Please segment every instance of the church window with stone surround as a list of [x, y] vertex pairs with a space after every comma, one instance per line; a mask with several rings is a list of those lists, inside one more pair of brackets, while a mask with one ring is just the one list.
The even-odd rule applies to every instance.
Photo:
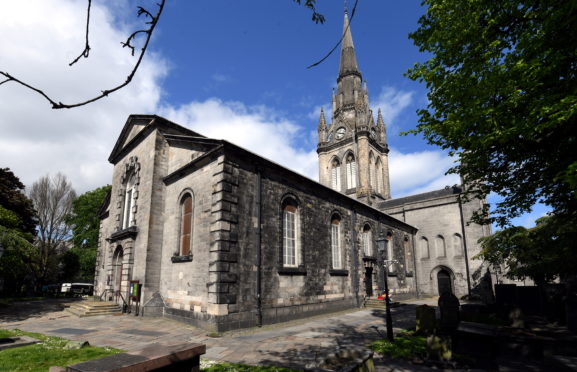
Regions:
[[370, 226], [368, 224], [364, 226], [363, 230], [362, 239], [363, 247], [363, 251], [365, 256], [371, 256], [373, 255], [372, 248], [372, 234]]
[[369, 185], [373, 190], [376, 189], [375, 169], [374, 156], [372, 152], [372, 150], [369, 154]]
[[421, 257], [425, 259], [431, 258], [430, 257], [430, 253], [429, 242], [427, 238], [425, 237], [421, 237], [420, 242]]
[[442, 235], [438, 235], [435, 240], [436, 252], [437, 257], [446, 257], [446, 249], [445, 240]]
[[[387, 233], [386, 240], [386, 252], [387, 256], [386, 257], [387, 260], [394, 260], [394, 244], [393, 237], [391, 233]], [[387, 269], [389, 274], [394, 273], [395, 273], [395, 265], [393, 262], [389, 262], [388, 265]]]
[[462, 238], [460, 234], [457, 233], [453, 235], [453, 252], [454, 256], [458, 257], [462, 255], [463, 250], [462, 245]]
[[299, 239], [299, 220], [297, 204], [293, 199], [287, 199], [283, 208], [283, 266], [288, 267], [296, 267], [300, 264]]
[[135, 180], [136, 176], [133, 174], [129, 179], [126, 185], [126, 190], [124, 194], [124, 206], [123, 213], [122, 228], [125, 229], [135, 224], [135, 199], [136, 195], [135, 184]]
[[375, 170], [376, 176], [375, 174], [376, 184], [376, 189], [377, 193], [382, 194], [383, 192], [383, 180], [382, 173], [383, 175], [382, 168], [382, 164], [380, 158], [378, 158], [376, 163]]
[[331, 186], [334, 190], [341, 191], [341, 166], [340, 162], [336, 159], [334, 159], [331, 165]]
[[341, 238], [340, 225], [341, 221], [339, 215], [333, 215], [331, 222], [331, 237], [332, 259], [332, 269], [342, 269], [342, 259]]
[[353, 155], [349, 154], [346, 159], [347, 185], [347, 189], [349, 189], [356, 188], [357, 184], [357, 168], [355, 159]]
[[182, 198], [180, 204], [180, 247], [179, 251], [181, 256], [188, 256], [191, 254], [192, 242], [193, 216], [193, 198], [191, 194], [187, 192]]

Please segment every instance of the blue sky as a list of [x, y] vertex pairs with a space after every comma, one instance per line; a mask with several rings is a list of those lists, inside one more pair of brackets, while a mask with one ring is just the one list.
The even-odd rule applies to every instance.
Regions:
[[[337, 78], [339, 51], [313, 69], [305, 68], [326, 54], [338, 40], [342, 32], [343, 1], [318, 0], [318, 11], [327, 17], [323, 25], [312, 23], [309, 11], [290, 0], [212, 1], [168, 0], [144, 63], [130, 86], [100, 102], [74, 110], [54, 111], [38, 96], [15, 85], [4, 84], [0, 89], [0, 165], [10, 167], [28, 186], [44, 174], [60, 171], [67, 175], [80, 193], [110, 182], [112, 167], [106, 160], [127, 116], [132, 113], [159, 114], [208, 136], [226, 139], [280, 163], [313, 179], [317, 179], [316, 129], [320, 107], [330, 116], [330, 97]], [[82, 50], [85, 2], [76, 0], [31, 0], [24, 2], [2, 2], [0, 11], [4, 16], [0, 28], [4, 43], [0, 47], [0, 69], [34, 84], [63, 101], [71, 101], [91, 96], [122, 81], [136, 59], [119, 44], [142, 22], [135, 17], [137, 4], [154, 7], [154, 1], [118, 0], [114, 2], [93, 0], [91, 56], [71, 68], [66, 65]], [[388, 129], [393, 197], [428, 191], [459, 183], [458, 177], [443, 175], [453, 162], [442, 151], [425, 143], [421, 137], [398, 135], [418, 124], [415, 110], [426, 105], [426, 89], [402, 76], [414, 63], [426, 59], [407, 37], [417, 26], [417, 20], [423, 12], [419, 1], [361, 0], [351, 25], [360, 70], [367, 81], [373, 110], [382, 109]], [[520, 218], [516, 223], [528, 225], [546, 210], [539, 206], [534, 213]]]

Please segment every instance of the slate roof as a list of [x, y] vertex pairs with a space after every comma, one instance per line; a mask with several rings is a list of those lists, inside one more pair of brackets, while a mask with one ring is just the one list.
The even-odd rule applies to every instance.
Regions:
[[385, 209], [392, 208], [407, 204], [421, 202], [448, 196], [461, 194], [463, 188], [459, 185], [455, 185], [453, 186], [447, 186], [443, 189], [433, 191], [409, 196], [400, 198], [392, 199], [381, 202], [378, 206], [379, 209]]

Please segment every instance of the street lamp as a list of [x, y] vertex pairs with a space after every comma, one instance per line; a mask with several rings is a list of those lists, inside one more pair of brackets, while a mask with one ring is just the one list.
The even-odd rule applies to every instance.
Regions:
[[385, 245], [389, 243], [385, 237], [381, 232], [378, 239], [376, 240], [380, 259], [383, 270], [384, 275], [385, 297], [386, 321], [386, 327], [387, 337], [390, 342], [394, 342], [393, 328], [392, 323], [392, 319], [390, 309], [390, 299], [388, 285], [388, 278], [387, 265], [391, 263], [396, 263], [396, 260], [385, 260]]

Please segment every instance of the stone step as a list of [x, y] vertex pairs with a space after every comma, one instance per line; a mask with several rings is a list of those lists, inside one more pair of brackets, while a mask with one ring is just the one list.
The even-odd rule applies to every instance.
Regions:
[[65, 310], [77, 316], [82, 317], [101, 315], [107, 315], [120, 314], [122, 311], [121, 307], [117, 304], [113, 302], [104, 302], [85, 301], [81, 302], [75, 303], [69, 307]]

